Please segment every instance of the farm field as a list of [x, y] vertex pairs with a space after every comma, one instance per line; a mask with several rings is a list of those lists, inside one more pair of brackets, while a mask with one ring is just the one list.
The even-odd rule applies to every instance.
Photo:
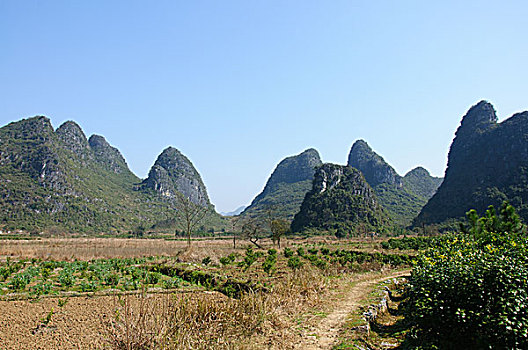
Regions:
[[79, 239], [3, 240], [0, 270], [0, 302], [4, 316], [0, 325], [0, 342], [5, 349], [22, 349], [26, 344], [41, 349], [102, 349], [140, 348], [141, 344], [155, 348], [287, 348], [330, 348], [337, 339], [320, 337], [319, 333], [329, 327], [338, 329], [345, 319], [329, 317], [354, 295], [358, 298], [375, 286], [368, 281], [378, 281], [407, 272], [409, 256], [402, 250], [384, 250], [378, 242], [355, 240], [338, 240], [321, 237], [312, 239], [286, 239], [281, 249], [274, 248], [270, 241], [262, 240], [262, 250], [241, 240], [234, 249], [230, 240], [194, 241], [191, 249], [186, 249], [186, 242], [142, 239]]

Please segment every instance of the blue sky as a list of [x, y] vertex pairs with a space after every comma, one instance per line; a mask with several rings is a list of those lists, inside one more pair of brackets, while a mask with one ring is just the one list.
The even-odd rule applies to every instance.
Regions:
[[401, 174], [420, 164], [439, 177], [444, 174], [449, 146], [463, 114], [482, 98], [492, 102], [501, 120], [528, 108], [528, 31], [526, 27], [528, 3], [519, 1], [188, 1], [0, 1], [0, 124], [39, 114], [50, 117], [55, 128], [68, 119], [80, 123], [86, 134], [99, 133], [122, 152], [133, 172], [144, 178], [160, 151], [171, 144], [188, 156], [199, 170], [218, 211], [228, 211], [251, 201], [261, 190], [279, 160], [310, 147], [318, 149], [325, 162], [345, 163], [352, 143], [362, 137]]

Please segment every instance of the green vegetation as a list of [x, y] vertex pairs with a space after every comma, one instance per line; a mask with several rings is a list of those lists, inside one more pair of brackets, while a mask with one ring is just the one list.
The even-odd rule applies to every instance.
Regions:
[[277, 255], [277, 251], [274, 249], [270, 249], [266, 258], [262, 265], [263, 270], [271, 276], [276, 269]]
[[437, 237], [412, 237], [396, 238], [391, 238], [387, 241], [381, 242], [381, 247], [384, 249], [412, 250], [424, 250], [431, 247], [436, 246]]
[[526, 289], [528, 272], [528, 240], [525, 229], [512, 206], [504, 203], [498, 215], [492, 205], [480, 219], [474, 210], [468, 213], [469, 227], [462, 227], [463, 234], [455, 235], [447, 235], [436, 241], [436, 245], [420, 256], [412, 272], [405, 311], [405, 317], [412, 327], [412, 332], [409, 341], [414, 344], [420, 344], [424, 348], [496, 348], [519, 349], [528, 347], [528, 290]]
[[0, 288], [0, 295], [5, 295], [13, 292], [26, 294], [32, 297], [37, 297], [41, 295], [56, 294], [66, 291], [83, 292], [94, 292], [106, 289], [137, 290], [143, 286], [161, 286], [165, 288], [172, 286], [178, 287], [182, 282], [157, 271], [151, 271], [151, 264], [155, 263], [155, 258], [136, 258], [134, 259], [100, 259], [89, 261], [76, 261], [72, 262], [58, 261], [44, 261], [37, 259], [18, 261], [14, 263], [9, 261], [0, 265], [0, 279], [4, 286]]
[[366, 182], [362, 174], [356, 169], [349, 166], [343, 166], [332, 164], [325, 164], [318, 168], [315, 175], [312, 189], [306, 196], [299, 212], [295, 217], [291, 226], [292, 232], [300, 232], [308, 230], [325, 231], [333, 232], [339, 237], [351, 232], [357, 235], [379, 230], [391, 223], [386, 214], [378, 203], [373, 191]]

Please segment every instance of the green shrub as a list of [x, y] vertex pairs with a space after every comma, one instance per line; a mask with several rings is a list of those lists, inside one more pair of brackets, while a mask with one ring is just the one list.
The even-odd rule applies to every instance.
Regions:
[[318, 251], [318, 249], [316, 248], [311, 248], [307, 250], [309, 254], [316, 255], [317, 255]]
[[225, 266], [226, 265], [228, 265], [234, 262], [235, 262], [237, 255], [234, 253], [232, 253], [228, 255], [228, 256], [220, 258], [220, 263]]
[[105, 274], [103, 278], [104, 283], [109, 286], [117, 286], [119, 283], [120, 278], [118, 274], [115, 272], [110, 272], [106, 274]]
[[177, 278], [171, 278], [163, 280], [163, 288], [167, 289], [171, 289], [178, 288], [181, 280]]
[[297, 250], [297, 252], [298, 256], [299, 256], [303, 257], [305, 254], [304, 248], [303, 247], [299, 247]]
[[53, 287], [51, 282], [46, 282], [42, 281], [33, 286], [33, 287], [36, 293], [37, 294], [41, 294], [46, 295], [52, 292], [52, 287]]
[[276, 249], [274, 253], [272, 252], [267, 256], [262, 266], [265, 272], [269, 275], [273, 274], [276, 268], [275, 267], [277, 259], [276, 251]]
[[208, 265], [210, 264], [212, 260], [211, 257], [208, 256], [203, 259], [202, 260], [202, 264], [207, 266]]
[[4, 281], [11, 275], [11, 271], [8, 268], [4, 267], [0, 267], [0, 281]]
[[161, 274], [157, 272], [149, 272], [146, 276], [146, 284], [154, 285], [158, 283], [161, 277]]
[[79, 286], [81, 291], [84, 292], [92, 292], [96, 290], [97, 288], [97, 283], [93, 281], [86, 281], [82, 280]]
[[60, 284], [64, 287], [72, 287], [75, 282], [75, 277], [70, 269], [63, 269], [60, 273], [58, 277], [58, 280]]
[[289, 267], [295, 270], [301, 267], [302, 267], [303, 263], [300, 259], [299, 256], [293, 256], [288, 259], [288, 264], [287, 262], [288, 267]]
[[245, 271], [257, 260], [257, 253], [254, 252], [252, 248], [247, 248], [246, 251], [244, 258], [244, 260], [239, 263], [239, 266], [244, 268], [244, 272]]
[[409, 298], [405, 311], [406, 318], [413, 326], [413, 337], [418, 343], [440, 348], [487, 348], [524, 349], [528, 348], [528, 291], [527, 287], [528, 265], [528, 240], [512, 207], [504, 203], [499, 216], [495, 212], [494, 208], [490, 207], [484, 216], [479, 218], [474, 211], [469, 212], [470, 229], [464, 229], [465, 234], [447, 236], [437, 242], [437, 245], [420, 256], [412, 272], [408, 294]]
[[294, 254], [293, 250], [292, 250], [289, 248], [285, 248], [283, 252], [285, 258], [290, 258]]
[[20, 273], [13, 276], [9, 284], [9, 288], [13, 290], [19, 291], [24, 290], [29, 282], [28, 276], [22, 273]]

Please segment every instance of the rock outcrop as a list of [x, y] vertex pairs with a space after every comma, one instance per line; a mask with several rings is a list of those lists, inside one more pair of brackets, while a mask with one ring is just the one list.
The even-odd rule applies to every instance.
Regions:
[[67, 121], [60, 126], [55, 132], [61, 142], [60, 141], [60, 145], [65, 149], [73, 153], [82, 159], [92, 159], [91, 155], [90, 148], [88, 141], [85, 135], [80, 126], [76, 123], [72, 121]]
[[90, 147], [93, 152], [95, 161], [105, 168], [117, 174], [125, 173], [129, 173], [130, 171], [126, 162], [124, 158], [118, 149], [110, 145], [103, 136], [93, 134], [88, 141]]

